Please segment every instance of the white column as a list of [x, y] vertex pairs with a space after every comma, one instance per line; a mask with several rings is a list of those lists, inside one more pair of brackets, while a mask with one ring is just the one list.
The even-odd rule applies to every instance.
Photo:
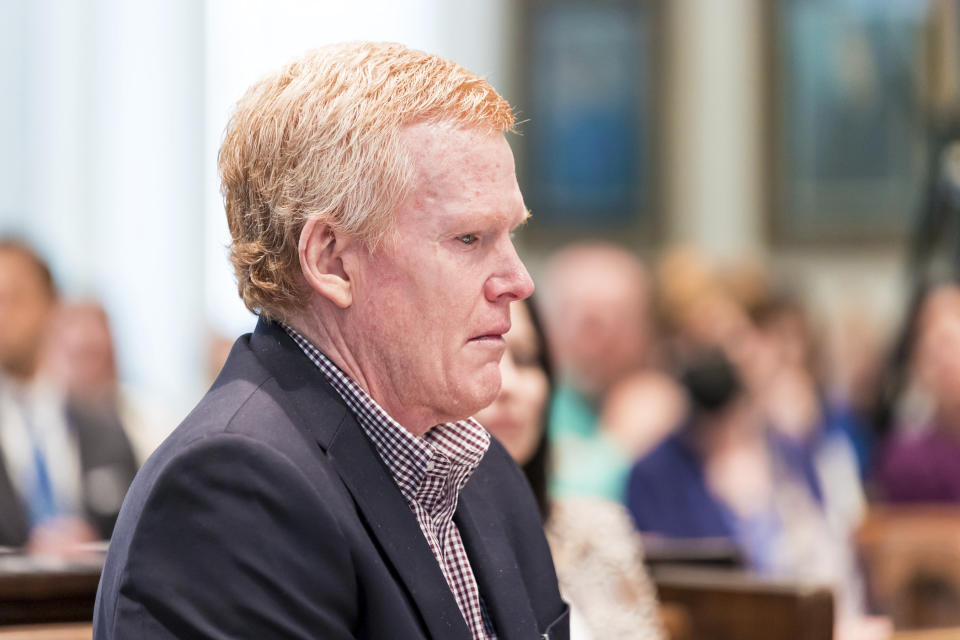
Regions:
[[23, 88], [27, 58], [27, 36], [26, 29], [28, 10], [25, 0], [11, 0], [7, 2], [0, 2], [0, 96], [4, 96], [0, 103], [0, 233], [10, 233], [20, 226], [22, 209], [26, 200], [24, 158], [26, 147], [24, 120], [26, 109], [26, 101]]
[[91, 239], [85, 220], [89, 203], [88, 177], [90, 148], [88, 121], [89, 49], [85, 31], [88, 24], [90, 2], [64, 2], [56, 0], [21, 1], [8, 4], [4, 11], [13, 21], [4, 28], [14, 31], [7, 46], [15, 47], [3, 72], [9, 84], [3, 94], [13, 107], [10, 120], [2, 126], [10, 128], [13, 150], [3, 152], [4, 175], [5, 205], [9, 217], [3, 221], [5, 229], [24, 236], [50, 263], [61, 286], [68, 290], [80, 287], [92, 278], [83, 254]]
[[84, 249], [95, 273], [99, 292], [115, 318], [115, 331], [124, 379], [176, 414], [182, 414], [202, 393], [206, 335], [202, 300], [204, 228], [203, 219], [203, 166], [214, 159], [204, 157], [203, 140], [204, 17], [203, 3], [192, 0], [97, 0], [91, 23], [93, 82], [86, 162], [91, 163], [91, 209], [86, 222], [96, 229], [95, 239]]
[[667, 98], [666, 102], [668, 129], [667, 206], [667, 241], [694, 244], [717, 258], [728, 258], [760, 250], [764, 245], [760, 179], [762, 166], [761, 119], [763, 77], [760, 62], [760, 6], [757, 0], [672, 0], [668, 5]]

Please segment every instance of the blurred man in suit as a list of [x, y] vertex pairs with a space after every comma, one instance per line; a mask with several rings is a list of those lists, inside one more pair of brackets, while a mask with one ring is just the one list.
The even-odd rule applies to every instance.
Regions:
[[[0, 546], [28, 546], [32, 551], [69, 554], [76, 544], [109, 537], [126, 490], [136, 471], [134, 455], [115, 411], [91, 410], [94, 405], [85, 393], [73, 395], [45, 370], [45, 360], [65, 360], [62, 341], [49, 341], [54, 320], [64, 312], [58, 309], [56, 289], [49, 268], [30, 247], [17, 241], [0, 239]], [[82, 332], [84, 327], [73, 324], [75, 329]], [[81, 364], [76, 357], [70, 361]]]
[[493, 400], [500, 388], [499, 362], [510, 323], [509, 304], [532, 293], [532, 283], [512, 244], [511, 234], [527, 217], [505, 133], [514, 125], [510, 107], [485, 80], [449, 61], [395, 44], [353, 43], [316, 50], [259, 81], [240, 100], [220, 150], [220, 168], [240, 296], [260, 320], [253, 334], [240, 337], [208, 395], [143, 467], [123, 507], [101, 581], [94, 623], [95, 638], [432, 638], [448, 640], [567, 638], [568, 618], [530, 489], [504, 449], [470, 416]]

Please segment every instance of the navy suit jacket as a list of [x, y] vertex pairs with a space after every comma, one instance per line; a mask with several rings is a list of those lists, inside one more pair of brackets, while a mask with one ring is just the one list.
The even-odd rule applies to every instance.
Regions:
[[[469, 632], [451, 592], [409, 506], [351, 412], [318, 370], [279, 326], [262, 320], [254, 333], [238, 339], [218, 379], [202, 401], [146, 463], [132, 485], [118, 519], [100, 583], [94, 617], [94, 636], [97, 640], [172, 638], [332, 638], [470, 640]], [[519, 469], [495, 440], [462, 492], [455, 517], [484, 600], [500, 639], [568, 638], [568, 610], [559, 595], [556, 576], [532, 495]]]

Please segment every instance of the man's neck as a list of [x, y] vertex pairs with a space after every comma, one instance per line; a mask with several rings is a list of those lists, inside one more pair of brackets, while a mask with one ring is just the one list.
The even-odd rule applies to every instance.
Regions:
[[357, 354], [347, 346], [347, 342], [341, 333], [336, 330], [336, 324], [296, 318], [284, 321], [288, 326], [292, 327], [320, 351], [338, 368], [368, 395], [392, 418], [415, 436], [421, 437], [434, 426], [448, 420], [439, 419], [428, 410], [405, 406], [399, 397], [390, 392], [389, 385], [380, 384], [376, 377], [366, 373], [361, 363], [362, 354]]

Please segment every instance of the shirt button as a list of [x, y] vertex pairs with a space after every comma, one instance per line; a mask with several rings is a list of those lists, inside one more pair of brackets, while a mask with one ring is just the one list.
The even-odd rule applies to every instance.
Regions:
[[427, 463], [425, 468], [427, 472], [432, 472], [434, 469], [435, 465], [433, 460], [432, 459], [427, 462]]

